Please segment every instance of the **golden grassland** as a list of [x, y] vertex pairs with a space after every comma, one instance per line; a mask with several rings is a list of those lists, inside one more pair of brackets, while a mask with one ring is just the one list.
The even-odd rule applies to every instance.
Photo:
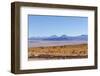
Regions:
[[71, 45], [57, 46], [42, 47], [36, 47], [28, 48], [28, 57], [30, 58], [34, 58], [32, 59], [37, 58], [39, 59], [40, 58], [48, 59], [48, 58], [52, 59], [50, 58], [55, 59], [59, 58], [57, 59], [65, 58], [87, 58], [88, 54], [88, 49], [87, 44], [78, 44], [76, 45]]

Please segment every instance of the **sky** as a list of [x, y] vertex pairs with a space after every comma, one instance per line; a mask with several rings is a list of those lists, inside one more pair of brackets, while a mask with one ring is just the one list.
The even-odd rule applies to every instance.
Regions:
[[71, 36], [84, 35], [82, 34], [87, 35], [88, 35], [88, 17], [84, 17], [72, 16], [53, 16], [39, 15], [29, 15], [28, 18], [28, 31], [29, 37], [39, 37], [50, 36], [55, 35], [59, 36], [64, 35]]

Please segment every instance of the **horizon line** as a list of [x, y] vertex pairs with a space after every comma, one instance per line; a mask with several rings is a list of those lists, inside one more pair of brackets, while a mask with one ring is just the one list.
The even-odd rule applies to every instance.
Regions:
[[[76, 36], [89, 35], [87, 34], [76, 35], [67, 35], [63, 34], [59, 36], [58, 35], [54, 35], [46, 36], [31, 36], [34, 37], [48, 37], [55, 36], [60, 37], [64, 35], [67, 36], [75, 37]], [[30, 38], [32, 37], [27, 37]]]

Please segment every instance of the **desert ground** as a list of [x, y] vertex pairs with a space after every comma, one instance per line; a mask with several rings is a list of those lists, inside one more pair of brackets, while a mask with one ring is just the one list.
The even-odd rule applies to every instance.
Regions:
[[38, 47], [29, 47], [28, 50], [28, 59], [41, 59], [39, 60], [44, 59], [63, 59], [72, 58], [70, 59], [77, 58], [87, 58], [88, 56], [88, 47], [86, 43], [82, 44], [68, 45], [56, 46], [52, 46]]

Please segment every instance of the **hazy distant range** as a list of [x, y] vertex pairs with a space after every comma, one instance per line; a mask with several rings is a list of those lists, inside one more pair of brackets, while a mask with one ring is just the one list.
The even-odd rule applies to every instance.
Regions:
[[57, 46], [70, 45], [83, 44], [87, 44], [88, 42], [88, 35], [84, 35], [74, 36], [70, 36], [64, 35], [57, 37], [59, 36], [53, 35], [49, 37], [32, 37], [28, 38], [28, 46], [31, 47], [42, 47], [53, 46]]

